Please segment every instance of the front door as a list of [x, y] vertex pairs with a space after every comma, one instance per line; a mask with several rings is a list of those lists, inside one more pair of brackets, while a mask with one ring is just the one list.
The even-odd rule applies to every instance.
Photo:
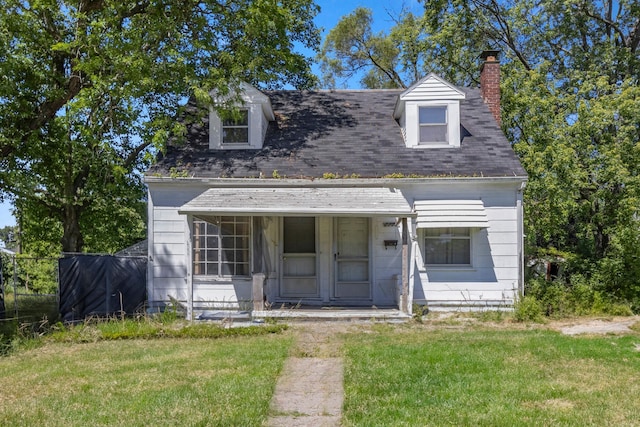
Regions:
[[319, 297], [317, 274], [316, 235], [316, 219], [312, 217], [284, 217], [283, 222], [283, 243], [281, 257], [281, 264], [280, 297], [284, 299], [291, 298], [315, 298]]
[[342, 217], [336, 218], [335, 251], [335, 279], [333, 296], [337, 299], [350, 300], [354, 302], [358, 300], [370, 300], [371, 296], [369, 252], [369, 219], [357, 217]]

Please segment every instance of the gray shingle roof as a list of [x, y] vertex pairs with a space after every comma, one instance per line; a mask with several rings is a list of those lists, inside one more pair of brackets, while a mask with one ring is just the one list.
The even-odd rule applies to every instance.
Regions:
[[520, 162], [476, 89], [464, 89], [467, 97], [461, 106], [461, 148], [412, 149], [405, 146], [399, 125], [392, 116], [399, 90], [289, 91], [267, 91], [276, 116], [276, 121], [269, 123], [263, 150], [237, 150], [217, 151], [208, 149], [208, 122], [189, 126], [186, 145], [169, 146], [165, 155], [147, 173], [167, 175], [172, 167], [188, 171], [190, 177], [257, 177], [261, 174], [268, 179], [276, 169], [279, 175], [291, 178], [320, 178], [326, 173], [345, 175], [355, 174], [362, 178], [371, 178], [394, 174], [421, 176], [483, 177], [527, 176]]

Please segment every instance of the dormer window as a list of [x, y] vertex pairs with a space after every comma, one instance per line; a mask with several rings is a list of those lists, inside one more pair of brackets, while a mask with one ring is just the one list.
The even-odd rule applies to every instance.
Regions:
[[419, 144], [437, 144], [448, 143], [448, 133], [447, 106], [420, 106], [419, 109]]
[[460, 105], [464, 100], [466, 96], [464, 92], [434, 74], [430, 74], [399, 95], [394, 111], [394, 115], [401, 127], [402, 135], [407, 147], [419, 149], [453, 148], [460, 147], [461, 143], [460, 124]]
[[[236, 102], [236, 108], [235, 113], [221, 111], [220, 115], [212, 106], [209, 117], [209, 148], [214, 150], [255, 149], [262, 149], [269, 122], [275, 119], [269, 98], [264, 94], [249, 84], [243, 83], [239, 85], [241, 92], [239, 98]], [[218, 98], [215, 93], [211, 93], [214, 104], [229, 105], [228, 96]]]
[[230, 118], [222, 121], [222, 145], [233, 144], [240, 144], [249, 145], [249, 111], [245, 109], [246, 110], [240, 110], [238, 117]]

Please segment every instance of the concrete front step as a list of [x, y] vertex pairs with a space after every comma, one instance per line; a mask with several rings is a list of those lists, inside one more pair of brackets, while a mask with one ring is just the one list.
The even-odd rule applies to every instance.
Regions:
[[253, 311], [252, 314], [253, 319], [275, 319], [290, 320], [311, 321], [315, 320], [322, 321], [329, 321], [334, 320], [339, 321], [362, 320], [391, 321], [407, 321], [411, 319], [411, 315], [404, 313], [397, 309], [382, 309], [368, 308], [364, 309], [344, 308], [310, 308], [296, 309], [296, 308], [277, 310]]

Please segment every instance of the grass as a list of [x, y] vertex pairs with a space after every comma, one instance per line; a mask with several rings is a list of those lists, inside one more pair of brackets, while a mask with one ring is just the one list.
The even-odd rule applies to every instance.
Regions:
[[[640, 322], [631, 327], [635, 331], [625, 336], [565, 336], [556, 332], [520, 324], [485, 324], [451, 319], [451, 324], [405, 325], [376, 324], [342, 336], [345, 365], [345, 398], [343, 420], [344, 426], [514, 426], [562, 425], [567, 426], [640, 425]], [[176, 319], [147, 318], [112, 322], [96, 321], [70, 328], [63, 328], [38, 340], [38, 347], [21, 346], [0, 361], [0, 425], [79, 426], [179, 425], [200, 426], [251, 426], [265, 423], [275, 384], [287, 355], [297, 355], [291, 334], [276, 334], [287, 327], [282, 325], [227, 329], [209, 324], [188, 324]]]
[[438, 426], [442, 425], [505, 426], [565, 425], [570, 426], [601, 425], [637, 425], [640, 418], [640, 347], [640, 335], [592, 337], [568, 337], [552, 331], [477, 328], [461, 330], [428, 330], [418, 327], [378, 327], [376, 333], [349, 336], [345, 341], [345, 399], [343, 423], [348, 426]]
[[100, 341], [89, 343], [48, 342], [36, 350], [23, 351], [0, 359], [0, 425], [79, 426], [183, 425], [198, 426], [260, 425], [266, 418], [275, 383], [291, 344], [291, 338], [280, 333], [256, 336], [238, 336], [215, 339], [192, 338]]

